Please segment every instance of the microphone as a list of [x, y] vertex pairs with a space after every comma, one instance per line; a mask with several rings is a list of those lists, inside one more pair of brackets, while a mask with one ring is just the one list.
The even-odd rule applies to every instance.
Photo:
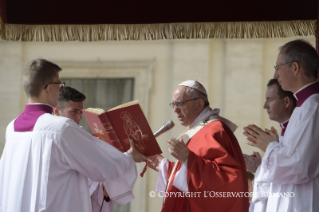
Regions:
[[154, 136], [155, 138], [166, 132], [174, 127], [175, 125], [173, 121], [169, 121], [165, 123], [158, 131], [154, 133]]

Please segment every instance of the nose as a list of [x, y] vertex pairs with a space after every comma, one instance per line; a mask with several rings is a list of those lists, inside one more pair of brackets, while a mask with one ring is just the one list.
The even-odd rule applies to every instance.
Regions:
[[77, 114], [77, 115], [76, 119], [80, 121], [82, 120], [82, 115], [81, 114]]
[[273, 77], [276, 79], [280, 78], [279, 77], [277, 71], [275, 71]]
[[264, 109], [267, 109], [268, 106], [266, 100], [263, 106]]
[[174, 107], [174, 112], [176, 113], [180, 110], [179, 107], [178, 108], [175, 104]]

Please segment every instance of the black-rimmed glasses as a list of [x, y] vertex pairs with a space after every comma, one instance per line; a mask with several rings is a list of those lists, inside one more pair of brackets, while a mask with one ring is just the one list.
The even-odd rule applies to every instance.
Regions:
[[278, 69], [279, 66], [280, 68], [280, 66], [288, 64], [293, 62], [295, 61], [292, 61], [278, 65], [274, 66], [275, 71], [279, 70]]
[[49, 84], [58, 84], [60, 89], [63, 89], [65, 86], [65, 82], [51, 82], [47, 84], [44, 88], [45, 90], [47, 88]]
[[180, 108], [184, 105], [183, 104], [188, 102], [191, 101], [196, 100], [201, 98], [197, 97], [195, 98], [181, 102], [173, 102], [169, 104], [174, 110], [174, 108], [175, 106], [179, 108]]

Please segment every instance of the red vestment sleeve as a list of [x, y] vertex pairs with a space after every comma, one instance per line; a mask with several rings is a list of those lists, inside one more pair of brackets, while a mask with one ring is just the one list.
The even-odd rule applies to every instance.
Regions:
[[[211, 211], [244, 212], [248, 211], [248, 192], [248, 188], [245, 163], [237, 139], [228, 127], [219, 121], [215, 121], [208, 124], [193, 136], [188, 144], [190, 151], [187, 166], [187, 178], [188, 188], [191, 196], [187, 197], [180, 197], [176, 196], [166, 198], [162, 211]], [[167, 192], [179, 192], [179, 190], [175, 187], [171, 185]], [[181, 168], [179, 163], [176, 170]], [[195, 191], [197, 195], [194, 197]]]

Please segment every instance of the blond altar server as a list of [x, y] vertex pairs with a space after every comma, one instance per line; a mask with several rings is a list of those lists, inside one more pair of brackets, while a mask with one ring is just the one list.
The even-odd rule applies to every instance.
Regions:
[[295, 40], [288, 43], [281, 47], [276, 63], [274, 76], [278, 81], [282, 89], [293, 92], [297, 102], [296, 107], [292, 114], [284, 135], [279, 142], [274, 133], [268, 130], [265, 132], [253, 124], [245, 129], [249, 141], [258, 144], [267, 142], [266, 151], [259, 169], [256, 174], [254, 189], [254, 195], [252, 201], [255, 205], [251, 210], [257, 212], [292, 212], [319, 211], [319, 167], [318, 163], [319, 159], [319, 132], [318, 128], [319, 124], [319, 82], [317, 82], [317, 73], [319, 65], [319, 59], [315, 49], [308, 42], [301, 40]]
[[7, 126], [6, 135], [6, 143], [0, 163], [0, 211], [7, 212], [38, 212], [42, 211], [51, 212], [59, 211], [64, 212], [76, 211], [81, 212], [91, 212], [92, 209], [87, 178], [100, 182], [104, 182], [111, 198], [117, 199], [125, 204], [133, 199], [132, 191], [137, 175], [135, 161], [143, 161], [147, 158], [131, 148], [128, 153], [122, 153], [113, 147], [94, 137], [73, 121], [67, 118], [52, 115], [53, 108], [57, 103], [58, 97], [64, 84], [60, 80], [59, 75], [60, 67], [43, 59], [37, 59], [28, 63], [23, 71], [23, 85], [29, 101], [22, 114]]

